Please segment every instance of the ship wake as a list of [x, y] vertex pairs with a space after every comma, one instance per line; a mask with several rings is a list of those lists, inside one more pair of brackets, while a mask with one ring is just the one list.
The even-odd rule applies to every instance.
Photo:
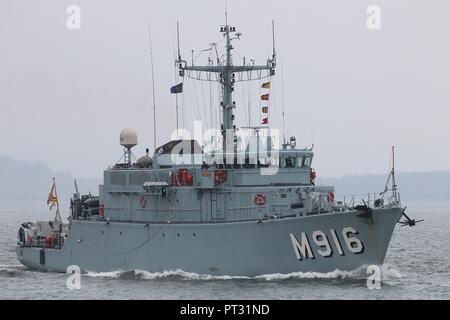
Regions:
[[21, 265], [0, 265], [0, 278], [12, 278], [24, 276], [29, 271], [28, 269]]
[[[366, 265], [351, 271], [343, 271], [337, 270], [330, 272], [323, 273], [317, 272], [296, 272], [284, 274], [281, 273], [267, 274], [255, 276], [245, 276], [215, 275], [201, 274], [179, 270], [171, 270], [159, 272], [150, 272], [141, 270], [125, 271], [120, 270], [109, 272], [86, 272], [84, 276], [95, 278], [108, 278], [131, 279], [154, 280], [167, 279], [165, 280], [207, 281], [220, 280], [224, 281], [229, 280], [246, 280], [269, 281], [300, 280], [331, 279], [343, 279], [358, 280], [367, 279], [372, 272], [368, 273]], [[399, 271], [387, 265], [382, 265], [380, 269], [381, 280], [384, 281], [401, 278], [402, 276]]]

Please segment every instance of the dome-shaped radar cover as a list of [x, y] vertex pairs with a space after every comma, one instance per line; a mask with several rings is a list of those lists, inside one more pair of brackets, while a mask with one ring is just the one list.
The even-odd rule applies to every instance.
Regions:
[[122, 130], [120, 134], [120, 144], [125, 147], [127, 148], [131, 148], [137, 145], [137, 135], [136, 131], [130, 128], [126, 128]]

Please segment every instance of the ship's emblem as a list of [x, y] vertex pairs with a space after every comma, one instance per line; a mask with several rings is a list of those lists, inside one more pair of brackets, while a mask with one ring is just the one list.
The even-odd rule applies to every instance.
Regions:
[[[342, 239], [346, 248], [351, 253], [356, 254], [360, 254], [364, 252], [364, 245], [362, 241], [355, 236], [360, 233], [352, 227], [344, 227], [341, 233], [341, 237], [339, 237], [337, 232], [333, 229], [329, 229], [329, 235], [320, 230], [313, 231], [309, 237], [307, 233], [302, 232], [299, 240], [293, 233], [289, 234], [294, 250], [295, 254], [298, 260], [311, 259], [315, 259], [315, 254], [312, 248], [316, 248], [316, 253], [325, 258], [333, 256], [333, 246], [340, 256], [345, 256], [344, 248], [341, 241]], [[315, 246], [311, 246], [310, 238], [312, 241]], [[331, 237], [332, 241], [329, 241]]]
[[141, 208], [145, 208], [147, 203], [146, 197], [144, 196], [142, 196], [139, 201], [140, 205]]
[[261, 207], [265, 205], [266, 203], [266, 196], [262, 193], [260, 192], [255, 195], [254, 200], [255, 205], [258, 205], [256, 206]]

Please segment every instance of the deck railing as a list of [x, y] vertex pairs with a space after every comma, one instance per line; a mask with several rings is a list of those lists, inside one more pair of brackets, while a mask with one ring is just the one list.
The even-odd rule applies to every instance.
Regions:
[[343, 200], [337, 200], [338, 207], [342, 206], [345, 208], [352, 208], [358, 205], [365, 205], [371, 208], [390, 207], [396, 205], [401, 206], [400, 196], [400, 192], [395, 192], [395, 195], [391, 193], [370, 192], [368, 193], [362, 193], [358, 194], [344, 195], [341, 199]]

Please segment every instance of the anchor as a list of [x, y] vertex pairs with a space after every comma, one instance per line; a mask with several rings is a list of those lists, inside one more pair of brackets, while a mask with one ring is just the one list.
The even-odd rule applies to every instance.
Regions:
[[362, 201], [365, 204], [363, 205], [358, 205], [353, 208], [357, 211], [356, 216], [360, 218], [367, 218], [367, 223], [372, 224], [374, 223], [373, 216], [373, 209], [368, 206], [366, 202], [365, 202], [363, 198]]
[[413, 219], [412, 219], [404, 212], [403, 211], [402, 218], [404, 215], [405, 219], [404, 220], [400, 220], [401, 218], [399, 219], [398, 223], [402, 225], [400, 226], [408, 226], [412, 227], [416, 225], [418, 223], [424, 221], [424, 219], [419, 220]]

